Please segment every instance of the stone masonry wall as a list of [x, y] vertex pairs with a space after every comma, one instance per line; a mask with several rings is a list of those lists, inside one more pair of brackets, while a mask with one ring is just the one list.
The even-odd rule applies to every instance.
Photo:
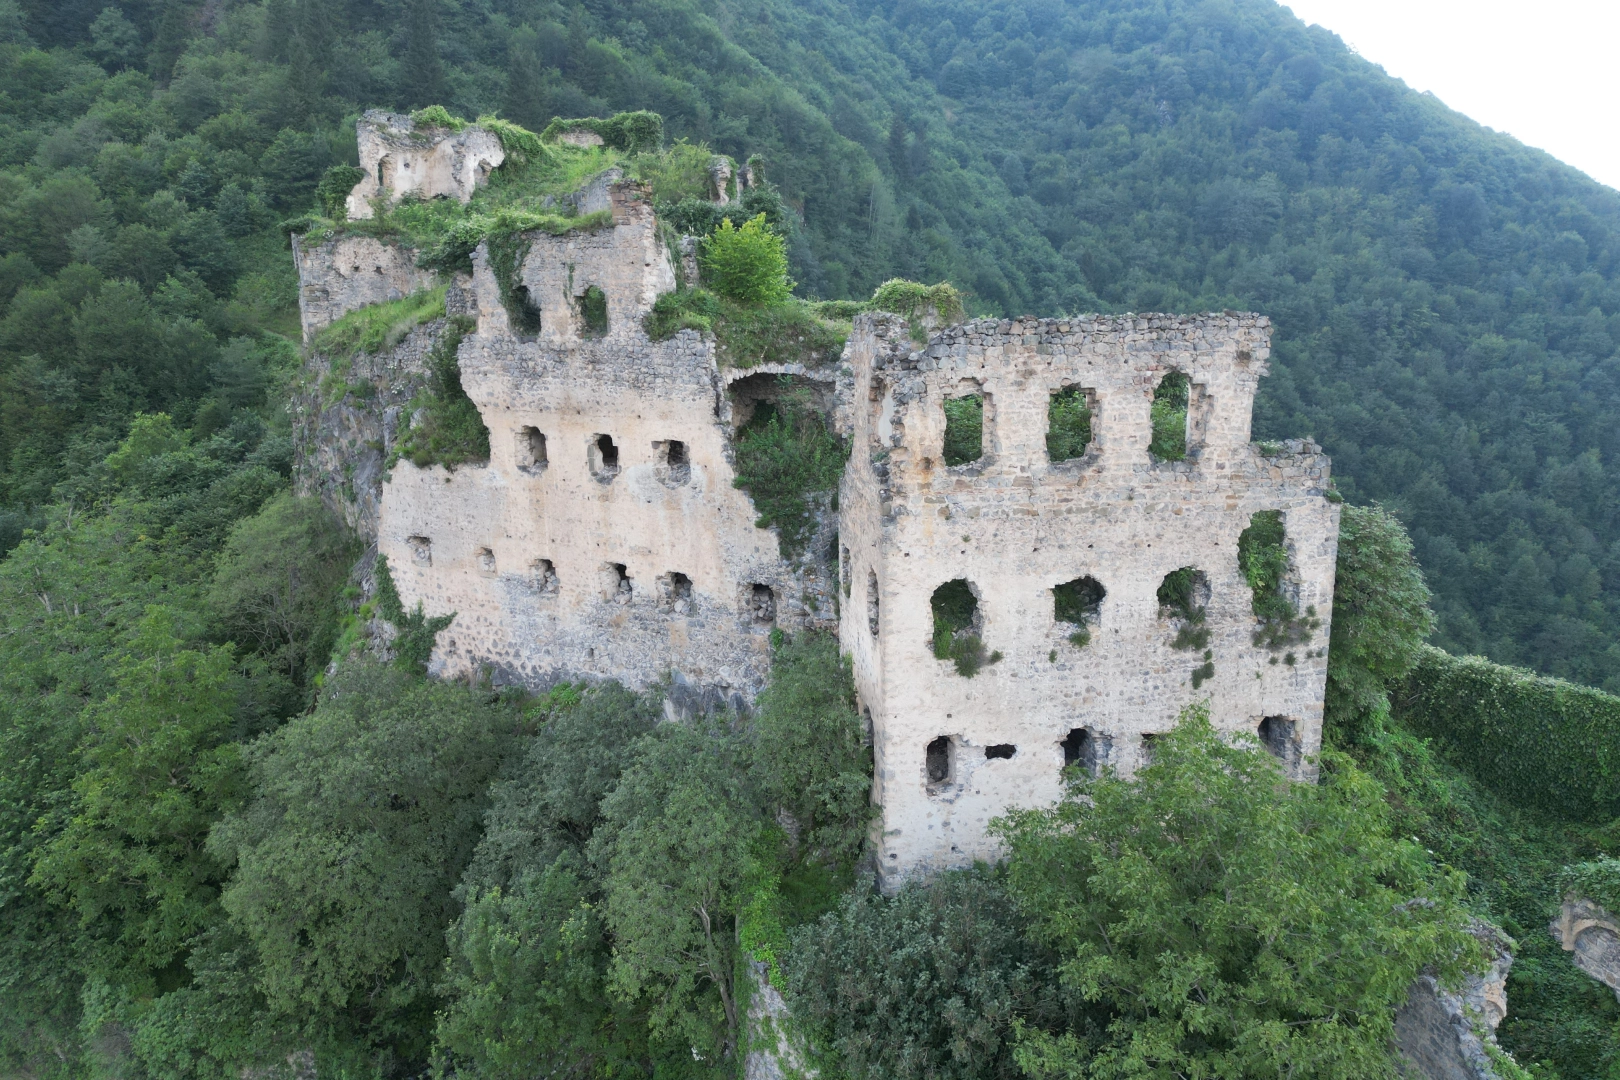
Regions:
[[1513, 961], [1509, 942], [1495, 926], [1476, 920], [1470, 929], [1485, 947], [1490, 962], [1484, 972], [1468, 975], [1455, 991], [1446, 989], [1432, 974], [1420, 975], [1410, 989], [1407, 1001], [1396, 1011], [1395, 1042], [1408, 1067], [1404, 1072], [1431, 1080], [1494, 1080], [1499, 1075], [1491, 1060], [1486, 1043], [1495, 1044], [1494, 1034], [1507, 1012], [1506, 980]]
[[360, 168], [366, 175], [348, 195], [346, 208], [349, 219], [371, 219], [374, 211], [370, 200], [386, 194], [392, 202], [409, 193], [425, 199], [441, 197], [455, 198], [464, 205], [505, 159], [504, 149], [494, 133], [472, 124], [457, 132], [439, 129], [417, 130], [410, 116], [369, 109], [356, 124]]
[[[642, 688], [672, 673], [676, 695], [742, 704], [762, 686], [769, 667], [769, 630], [827, 624], [832, 606], [809, 602], [831, 592], [831, 571], [785, 563], [774, 532], [755, 527], [756, 511], [746, 493], [735, 488], [725, 384], [711, 341], [689, 330], [664, 343], [647, 339], [640, 322], [658, 295], [674, 287], [674, 276], [643, 188], [621, 183], [612, 188], [613, 227], [558, 236], [534, 233], [518, 274], [541, 313], [540, 331], [527, 341], [513, 330], [485, 249], [479, 249], [468, 293], [478, 326], [461, 344], [462, 383], [491, 432], [491, 461], [484, 467], [418, 469], [406, 461], [395, 466], [382, 498], [379, 541], [406, 605], [421, 601], [430, 615], [456, 612], [455, 624], [441, 634], [432, 669], [448, 675], [487, 665], [502, 679], [540, 687], [561, 678], [612, 677]], [[578, 299], [593, 285], [607, 296], [608, 330], [601, 338], [585, 334]], [[617, 452], [617, 467], [609, 466], [601, 438]]]
[[379, 303], [400, 299], [420, 290], [433, 288], [437, 280], [432, 272], [415, 266], [415, 250], [359, 234], [324, 238], [310, 235], [292, 237], [295, 260], [300, 277], [300, 312], [304, 344], [309, 345], [319, 331], [351, 311]]
[[[1009, 806], [1049, 803], [1059, 795], [1066, 737], [1083, 728], [1101, 760], [1129, 774], [1146, 759], [1148, 737], [1168, 730], [1185, 704], [1207, 699], [1219, 729], [1253, 734], [1267, 716], [1283, 719], [1292, 738], [1283, 755], [1298, 776], [1319, 746], [1339, 511], [1327, 497], [1329, 462], [1312, 443], [1295, 443], [1271, 457], [1249, 443], [1251, 403], [1268, 354], [1269, 322], [1260, 316], [1139, 317], [973, 322], [938, 332], [919, 350], [895, 317], [859, 316], [847, 354], [854, 371], [854, 451], [842, 486], [840, 533], [845, 562], [841, 638], [854, 663], [857, 690], [871, 718], [877, 757], [874, 798], [883, 808], [877, 855], [886, 889], [913, 875], [996, 855], [986, 825]], [[1253, 645], [1252, 595], [1237, 564], [1238, 536], [1261, 510], [1282, 510], [1288, 537], [1291, 589], [1322, 621], [1309, 640], [1281, 655]], [[966, 679], [932, 653], [930, 596], [942, 583], [966, 578], [978, 596], [985, 644], [1004, 658]], [[1191, 565], [1207, 574], [1213, 676], [1195, 690], [1191, 679], [1204, 654], [1171, 648], [1174, 626], [1160, 616], [1156, 593], [1166, 573]], [[1192, 381], [1188, 461], [1155, 463], [1149, 456], [1151, 393], [1169, 370], [1185, 371]], [[1045, 453], [1048, 395], [1067, 386], [1083, 386], [1095, 399], [1092, 446], [1078, 461], [1051, 463]], [[985, 394], [985, 457], [969, 465], [943, 466], [944, 399], [969, 392]], [[1054, 617], [1052, 588], [1085, 574], [1108, 590], [1089, 644], [1077, 649]], [[949, 778], [930, 783], [925, 748], [940, 736], [949, 738]]]

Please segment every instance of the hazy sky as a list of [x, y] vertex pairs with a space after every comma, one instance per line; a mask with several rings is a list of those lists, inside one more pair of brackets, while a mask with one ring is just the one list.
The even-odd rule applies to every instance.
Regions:
[[1364, 57], [1417, 90], [1431, 92], [1449, 106], [1488, 126], [1550, 153], [1608, 185], [1620, 188], [1620, 0], [1281, 0], [1302, 20], [1331, 29]]

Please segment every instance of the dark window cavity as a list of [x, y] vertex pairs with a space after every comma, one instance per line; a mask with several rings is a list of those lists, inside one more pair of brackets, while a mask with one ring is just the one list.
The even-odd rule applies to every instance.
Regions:
[[600, 287], [591, 285], [578, 297], [578, 308], [583, 337], [603, 337], [608, 331], [608, 308], [606, 295]]
[[928, 744], [926, 750], [926, 767], [927, 783], [931, 789], [951, 783], [953, 750], [951, 739], [947, 736], [940, 736]]
[[1011, 759], [1016, 754], [1017, 748], [1014, 744], [996, 744], [985, 747], [985, 754], [986, 760]]
[[1298, 725], [1293, 719], [1282, 716], [1269, 716], [1262, 719], [1258, 727], [1258, 736], [1263, 746], [1283, 764], [1285, 771], [1292, 774], [1297, 767], [1300, 757], [1300, 748], [1298, 740]]
[[693, 595], [692, 582], [688, 576], [679, 572], [671, 572], [658, 579], [659, 603], [660, 610], [666, 613], [682, 616], [691, 615]]
[[653, 444], [657, 455], [657, 473], [660, 480], [666, 484], [674, 486], [683, 485], [690, 480], [690, 458], [688, 444], [675, 439]]
[[1055, 621], [1069, 628], [1068, 641], [1077, 647], [1083, 647], [1090, 642], [1092, 628], [1098, 623], [1102, 603], [1107, 591], [1094, 577], [1084, 576], [1055, 586], [1053, 590]]
[[847, 546], [840, 546], [839, 566], [841, 586], [844, 598], [848, 599], [851, 593], [852, 583], [852, 569], [850, 563], [850, 552]]
[[1154, 457], [1162, 461], [1181, 461], [1187, 457], [1187, 424], [1190, 382], [1186, 373], [1172, 370], [1163, 377], [1155, 391], [1151, 408], [1152, 422], [1152, 434], [1149, 450]]
[[1155, 759], [1158, 740], [1162, 737], [1159, 733], [1149, 733], [1141, 735], [1141, 761], [1144, 766], [1152, 764]]
[[517, 467], [525, 471], [536, 473], [543, 471], [548, 464], [546, 437], [538, 428], [526, 426], [520, 430], [516, 444]]
[[870, 633], [876, 638], [880, 628], [880, 600], [879, 585], [876, 573], [869, 569], [867, 587], [867, 618]]
[[749, 598], [749, 612], [754, 621], [761, 623], [774, 623], [776, 616], [776, 601], [774, 590], [768, 585], [755, 583], [750, 587]]
[[413, 561], [416, 565], [425, 566], [432, 566], [432, 543], [429, 537], [415, 535], [407, 538], [407, 543], [410, 547]]
[[509, 324], [514, 336], [520, 341], [531, 342], [536, 340], [542, 328], [542, 313], [540, 308], [535, 302], [527, 285], [520, 283], [512, 287], [506, 307], [509, 317]]
[[943, 451], [943, 459], [946, 466], [964, 465], [980, 460], [984, 452], [985, 397], [981, 392], [946, 400], [943, 407], [946, 421]]
[[1108, 755], [1109, 741], [1106, 736], [1098, 736], [1088, 729], [1078, 728], [1071, 730], [1061, 744], [1064, 756], [1064, 767], [1077, 765], [1090, 775], [1096, 775], [1100, 767], [1106, 762]]
[[619, 472], [619, 450], [613, 439], [608, 434], [598, 434], [592, 438], [588, 453], [591, 471], [598, 480], [605, 483], [611, 481]]
[[558, 592], [559, 580], [552, 560], [546, 559], [537, 559], [530, 564], [531, 579], [535, 590], [542, 594], [553, 595]]
[[1055, 463], [1079, 458], [1085, 454], [1092, 441], [1092, 419], [1095, 411], [1092, 392], [1072, 385], [1050, 395], [1048, 409], [1048, 427], [1046, 442], [1049, 460]]
[[602, 576], [604, 599], [621, 604], [629, 604], [633, 595], [632, 582], [628, 574], [626, 565], [621, 563], [608, 563], [603, 567]]
[[487, 576], [493, 576], [497, 573], [495, 555], [490, 547], [479, 547], [476, 553], [476, 562], [479, 572]]

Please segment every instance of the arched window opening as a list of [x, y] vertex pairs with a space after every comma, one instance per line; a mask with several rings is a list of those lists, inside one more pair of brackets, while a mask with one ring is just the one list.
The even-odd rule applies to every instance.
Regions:
[[1157, 592], [1160, 618], [1170, 621], [1177, 631], [1170, 645], [1177, 650], [1203, 649], [1208, 645], [1210, 634], [1205, 624], [1210, 591], [1207, 575], [1194, 567], [1182, 567], [1166, 575]]
[[999, 652], [987, 654], [982, 637], [982, 617], [979, 606], [979, 598], [969, 581], [957, 579], [943, 584], [935, 590], [930, 600], [933, 618], [932, 650], [936, 658], [952, 661], [959, 675], [971, 679], [984, 665], [996, 663], [1002, 658]]
[[517, 468], [526, 472], [537, 473], [544, 471], [548, 464], [546, 437], [537, 427], [525, 426], [520, 430], [516, 443]]
[[592, 473], [598, 481], [606, 483], [614, 479], [619, 471], [619, 449], [610, 435], [600, 434], [593, 436], [589, 446], [589, 464]]
[[926, 746], [925, 761], [928, 791], [932, 794], [951, 783], [953, 779], [954, 751], [952, 740], [947, 736], [939, 736]]
[[1055, 621], [1073, 628], [1068, 635], [1068, 641], [1079, 649], [1090, 642], [1092, 629], [1100, 619], [1101, 606], [1107, 591], [1094, 577], [1084, 576], [1055, 586], [1053, 590]]

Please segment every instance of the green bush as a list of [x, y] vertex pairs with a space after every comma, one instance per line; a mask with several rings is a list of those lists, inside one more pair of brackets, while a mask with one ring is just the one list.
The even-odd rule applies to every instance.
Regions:
[[1190, 383], [1186, 374], [1178, 371], [1166, 373], [1155, 391], [1151, 407], [1152, 432], [1149, 450], [1154, 457], [1164, 461], [1183, 461], [1187, 453], [1186, 430]]
[[411, 119], [415, 127], [445, 129], [459, 133], [469, 125], [466, 120], [453, 116], [443, 105], [432, 105], [411, 113]]
[[461, 464], [488, 462], [489, 457], [489, 433], [476, 406], [462, 388], [458, 356], [459, 346], [464, 336], [476, 327], [475, 320], [457, 315], [449, 320], [443, 335], [430, 354], [429, 361], [432, 378], [432, 389], [413, 404], [423, 413], [398, 440], [397, 453], [422, 469], [438, 463], [452, 469]]
[[498, 171], [509, 176], [527, 170], [531, 165], [551, 163], [548, 151], [537, 134], [513, 122], [491, 115], [480, 115], [478, 125], [496, 135], [506, 156]]
[[892, 278], [878, 286], [870, 302], [871, 309], [897, 314], [914, 321], [931, 309], [941, 326], [961, 322], [965, 314], [961, 294], [948, 281], [929, 286], [899, 278]]
[[553, 142], [564, 132], [589, 131], [601, 137], [607, 147], [632, 154], [658, 151], [662, 145], [663, 133], [662, 118], [657, 112], [644, 111], [622, 112], [606, 119], [590, 118], [554, 119], [540, 134], [542, 141]]
[[780, 304], [789, 299], [793, 285], [788, 276], [788, 263], [784, 238], [768, 228], [764, 215], [760, 214], [737, 228], [727, 218], [703, 241], [699, 258], [706, 282], [721, 296], [744, 304], [761, 305]]
[[335, 221], [343, 221], [346, 216], [346, 200], [353, 188], [365, 178], [365, 172], [357, 167], [346, 165], [336, 165], [327, 169], [317, 186], [317, 195], [327, 217]]
[[1178, 622], [1177, 635], [1171, 644], [1176, 649], [1202, 649], [1208, 644], [1210, 633], [1205, 624], [1207, 608], [1197, 600], [1204, 575], [1194, 567], [1183, 567], [1166, 575], [1157, 591], [1160, 617]]
[[946, 421], [943, 449], [944, 465], [949, 466], [968, 464], [979, 460], [983, 455], [983, 420], [984, 400], [982, 395], [975, 394], [946, 400], [943, 405]]
[[810, 366], [824, 365], [840, 358], [850, 326], [832, 321], [818, 313], [818, 306], [793, 298], [776, 305], [754, 306], [723, 299], [705, 289], [693, 288], [662, 294], [642, 322], [644, 330], [653, 341], [666, 340], [685, 328], [715, 334], [717, 361], [725, 367], [748, 368], [763, 363], [800, 363]]
[[1620, 699], [1593, 689], [1471, 657], [1455, 657], [1433, 647], [1423, 647], [1413, 670], [1393, 694], [1395, 714], [1418, 734], [1434, 738], [1444, 752], [1491, 789], [1522, 806], [1535, 807], [1575, 820], [1595, 821], [1620, 816]]
[[1051, 809], [1013, 811], [995, 827], [1008, 844], [1008, 884], [1020, 910], [1031, 914], [1033, 939], [1057, 952], [1064, 983], [1088, 1003], [1093, 1023], [1075, 1023], [1058, 1035], [1026, 1026], [1018, 1040], [1017, 1063], [1031, 1080], [1179, 1076], [1353, 1080], [1400, 1075], [1390, 1049], [1395, 1011], [1422, 970], [1434, 970], [1449, 984], [1484, 960], [1468, 928], [1463, 874], [1436, 869], [1418, 842], [1393, 837], [1381, 787], [1342, 755], [1325, 755], [1319, 784], [1286, 784], [1276, 759], [1249, 739], [1233, 744], [1210, 723], [1206, 707], [1186, 709], [1173, 731], [1156, 740], [1153, 761], [1127, 780], [1106, 769], [1098, 778], [1073, 769], [1067, 794]]
[[402, 299], [375, 304], [350, 312], [317, 333], [313, 343], [313, 350], [334, 359], [349, 358], [362, 354], [377, 354], [393, 348], [418, 325], [444, 317], [447, 287], [418, 292]]
[[1070, 387], [1049, 396], [1046, 445], [1050, 462], [1060, 462], [1081, 457], [1089, 447], [1092, 436], [1089, 400], [1084, 390], [1078, 387]]
[[758, 514], [757, 527], [778, 529], [784, 554], [792, 558], [802, 553], [816, 528], [816, 508], [810, 500], [817, 494], [836, 493], [849, 452], [846, 444], [828, 429], [822, 419], [803, 402], [786, 401], [778, 408], [763, 402], [734, 442], [736, 469], [735, 486], [748, 492]]
[[979, 622], [978, 599], [966, 579], [956, 579], [942, 585], [931, 595], [930, 604], [933, 622], [932, 646], [935, 658], [952, 661], [958, 674], [971, 679], [984, 665], [997, 663], [1003, 657], [1000, 652], [988, 653], [978, 631]]
[[836, 910], [793, 932], [783, 967], [795, 1019], [814, 1033], [825, 1057], [815, 1062], [825, 1075], [845, 1075], [855, 1080], [1010, 1080], [1021, 1075], [1012, 1054], [1017, 1024], [1060, 1028], [1066, 1017], [1054, 956], [1026, 936], [1027, 923], [994, 873], [981, 869], [941, 873], [926, 884], [911, 884], [890, 900], [867, 887], [847, 895]]

